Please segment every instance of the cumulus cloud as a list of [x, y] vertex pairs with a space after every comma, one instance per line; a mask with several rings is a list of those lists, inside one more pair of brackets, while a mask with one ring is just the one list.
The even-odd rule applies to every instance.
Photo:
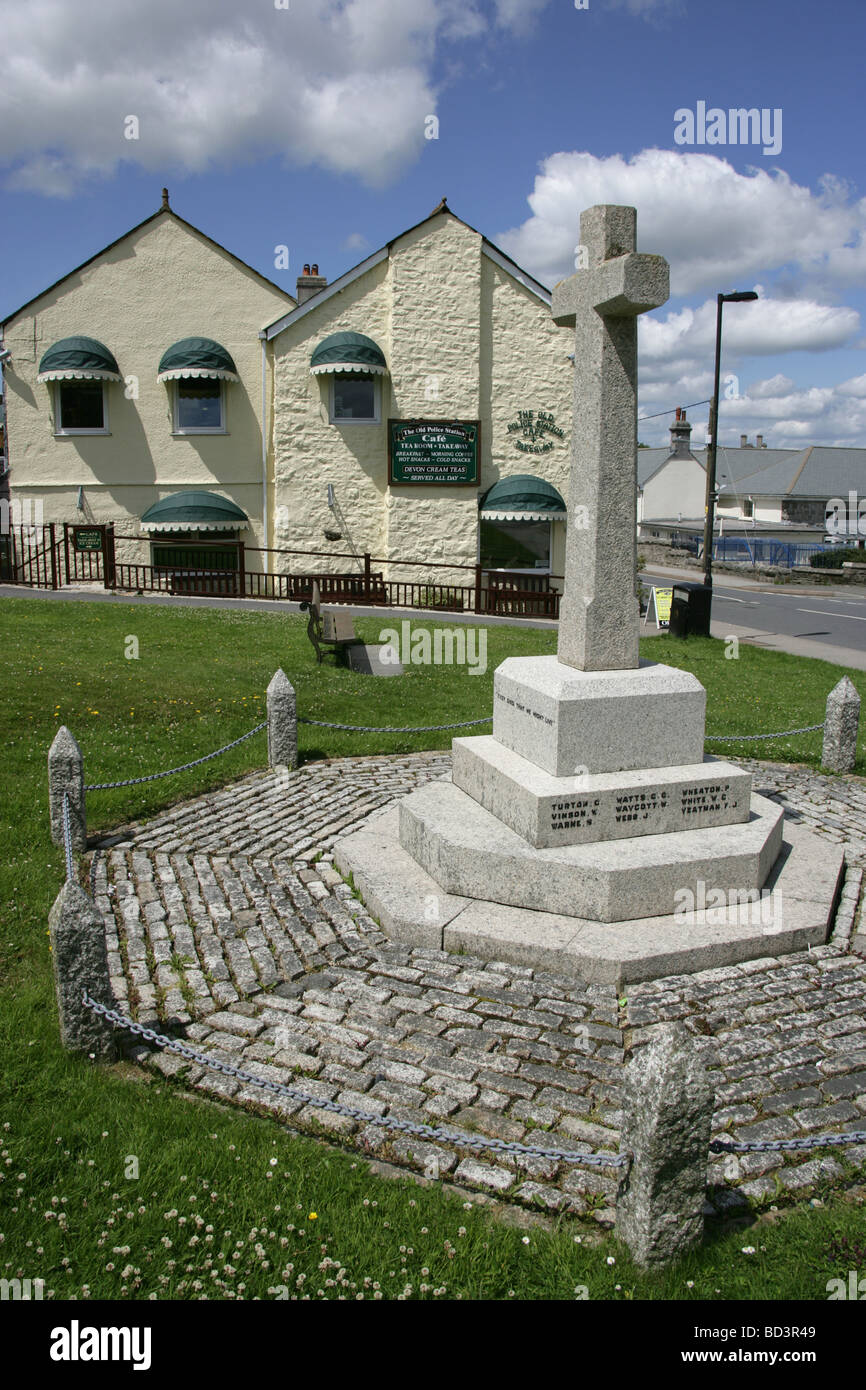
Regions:
[[[860, 316], [854, 309], [844, 306], [830, 306], [807, 300], [777, 300], [763, 298], [756, 302], [729, 306], [722, 324], [726, 356], [767, 355], [796, 350], [824, 351], [850, 345], [859, 328]], [[707, 300], [697, 310], [687, 307], [664, 316], [644, 317], [639, 321], [641, 360], [646, 364], [711, 358], [715, 341], [716, 305], [714, 300]]]
[[[741, 434], [762, 434], [767, 447], [797, 449], [811, 443], [839, 446], [861, 446], [866, 433], [866, 377], [851, 378], [836, 385], [797, 387], [789, 377], [780, 374], [745, 384], [734, 377], [735, 395], [720, 398], [719, 423], [720, 443], [736, 447]], [[694, 376], [683, 375], [658, 376], [650, 371], [641, 387], [641, 417], [638, 422], [639, 437], [643, 443], [659, 445], [668, 443], [671, 416], [654, 417], [656, 407], [674, 402], [684, 404], [704, 402], [712, 390], [712, 372]], [[709, 435], [708, 407], [705, 403], [690, 409], [693, 448], [703, 447]]]
[[[7, 187], [59, 196], [70, 194], [84, 178], [111, 175], [124, 160], [150, 170], [195, 172], [276, 153], [295, 166], [315, 165], [380, 187], [396, 176], [424, 151], [424, 117], [437, 109], [431, 69], [438, 45], [476, 39], [490, 24], [479, 0], [318, 0], [313, 4], [238, 6], [235, 0], [113, 0], [110, 6], [85, 0], [71, 6], [61, 0], [0, 0], [0, 22], [4, 38], [3, 81], [0, 85], [0, 163], [8, 167]], [[516, 32], [535, 5], [525, 0], [499, 15], [499, 25]], [[129, 115], [138, 118], [138, 139], [127, 138]]]
[[686, 295], [710, 289], [748, 288], [748, 276], [787, 266], [843, 285], [861, 283], [866, 270], [866, 199], [856, 200], [846, 183], [827, 175], [816, 192], [795, 183], [784, 171], [759, 168], [742, 173], [717, 155], [648, 149], [628, 159], [618, 154], [602, 158], [585, 151], [555, 153], [543, 162], [528, 200], [533, 216], [496, 238], [503, 249], [545, 283], [552, 284], [574, 271], [581, 210], [598, 202], [637, 206], [639, 248], [665, 255], [671, 265], [672, 293]]

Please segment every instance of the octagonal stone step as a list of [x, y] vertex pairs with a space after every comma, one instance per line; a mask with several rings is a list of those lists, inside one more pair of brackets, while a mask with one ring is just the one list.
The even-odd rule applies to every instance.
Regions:
[[749, 820], [738, 824], [596, 843], [537, 849], [448, 780], [422, 786], [399, 804], [399, 835], [401, 847], [449, 894], [604, 922], [618, 922], [675, 912], [683, 889], [698, 893], [698, 884], [727, 893], [750, 892], [762, 887], [781, 849], [783, 809], [762, 797], [752, 795]]

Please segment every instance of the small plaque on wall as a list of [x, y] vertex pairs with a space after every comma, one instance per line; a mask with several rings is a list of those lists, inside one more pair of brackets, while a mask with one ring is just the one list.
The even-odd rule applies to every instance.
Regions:
[[451, 420], [409, 420], [389, 419], [388, 427], [389, 484], [398, 486], [422, 484], [434, 486], [478, 486], [479, 475], [480, 422]]

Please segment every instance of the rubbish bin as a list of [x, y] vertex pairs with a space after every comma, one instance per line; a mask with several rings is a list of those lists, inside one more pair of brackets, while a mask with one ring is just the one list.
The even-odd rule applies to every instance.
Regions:
[[691, 635], [698, 636], [710, 636], [710, 623], [712, 591], [702, 584], [683, 582], [673, 585], [669, 627], [669, 633], [675, 637], [685, 638]]

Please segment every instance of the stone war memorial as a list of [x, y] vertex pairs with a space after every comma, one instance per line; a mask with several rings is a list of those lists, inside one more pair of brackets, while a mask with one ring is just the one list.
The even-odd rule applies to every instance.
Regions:
[[637, 316], [667, 302], [669, 267], [661, 256], [637, 253], [635, 208], [595, 205], [581, 214], [582, 269], [553, 289], [552, 312], [556, 324], [574, 327], [574, 415], [568, 513], [587, 524], [567, 526], [565, 580], [556, 656], [509, 658], [495, 672], [492, 736], [454, 738], [451, 776], [429, 782], [335, 845], [335, 862], [353, 881], [388, 936], [403, 942], [554, 971], [592, 982], [617, 985], [782, 954], [826, 941], [844, 870], [843, 851], [784, 820], [782, 807], [752, 792], [750, 773], [725, 760], [704, 756], [706, 692], [693, 674], [639, 658], [639, 608], [635, 592], [636, 532]]

